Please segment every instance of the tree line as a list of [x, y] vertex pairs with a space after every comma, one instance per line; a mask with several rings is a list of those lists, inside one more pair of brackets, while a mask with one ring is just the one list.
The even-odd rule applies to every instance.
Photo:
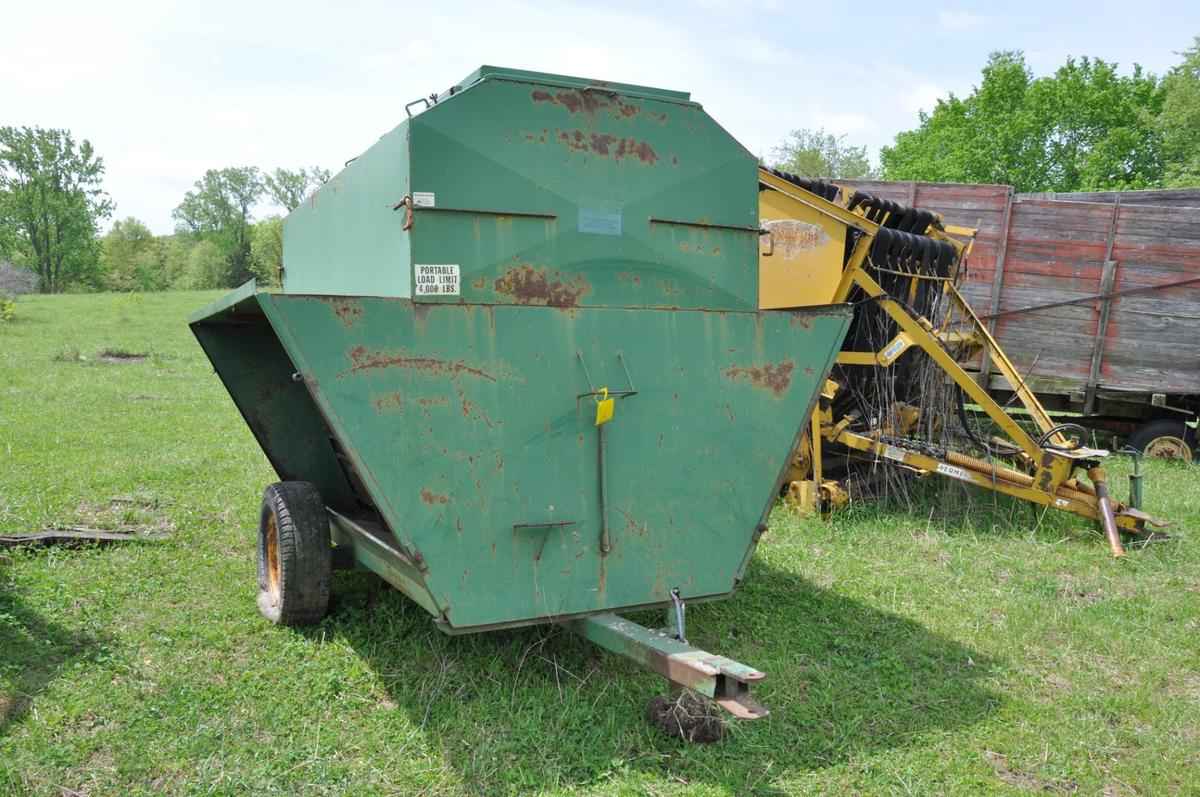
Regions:
[[171, 214], [176, 226], [174, 234], [155, 236], [143, 222], [131, 216], [118, 220], [101, 236], [100, 224], [111, 217], [116, 207], [101, 187], [105, 165], [88, 140], [77, 143], [69, 131], [31, 127], [0, 127], [0, 273], [0, 283], [16, 285], [22, 272], [32, 274], [36, 287], [44, 292], [81, 291], [149, 291], [233, 287], [253, 278], [267, 284], [277, 283], [282, 260], [282, 217], [276, 213], [257, 220], [253, 213], [263, 200], [288, 213], [331, 176], [329, 170], [314, 168], [261, 170], [256, 167], [233, 167], [206, 171]]
[[[1070, 59], [1052, 75], [1036, 77], [1019, 51], [992, 52], [983, 68], [980, 83], [965, 97], [948, 96], [880, 151], [880, 168], [873, 168], [867, 151], [826, 130], [797, 129], [772, 152], [771, 165], [811, 177], [1009, 184], [1022, 192], [1114, 190], [1200, 186], [1200, 40], [1199, 36], [1177, 65], [1159, 78], [1135, 66], [1131, 74], [1120, 74], [1117, 64], [1090, 58]], [[175, 234], [157, 237], [137, 218], [120, 219], [102, 236], [99, 225], [114, 215], [114, 204], [102, 188], [104, 163], [87, 139], [77, 143], [69, 131], [3, 126], [0, 130], [0, 288], [22, 275], [33, 275], [40, 290], [149, 290], [232, 287], [254, 277], [266, 283], [275, 282], [282, 259], [282, 220], [278, 214], [255, 220], [254, 209], [265, 199], [284, 212], [292, 209], [331, 175], [320, 168], [264, 171], [251, 166], [206, 171], [173, 211]]]
[[1135, 66], [1131, 74], [1121, 75], [1117, 64], [1091, 58], [1070, 59], [1052, 75], [1036, 78], [1020, 51], [992, 52], [983, 68], [980, 82], [967, 97], [950, 96], [937, 102], [931, 113], [920, 112], [917, 128], [897, 134], [892, 145], [881, 148], [879, 169], [873, 168], [865, 150], [823, 130], [798, 130], [773, 151], [773, 165], [812, 177], [1007, 184], [1022, 192], [1063, 192], [1171, 188], [1200, 186], [1200, 39], [1182, 54], [1180, 62], [1160, 78]]

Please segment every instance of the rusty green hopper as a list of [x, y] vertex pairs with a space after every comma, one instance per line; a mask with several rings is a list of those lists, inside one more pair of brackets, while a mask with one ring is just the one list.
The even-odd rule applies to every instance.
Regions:
[[[740, 579], [777, 494], [788, 457], [845, 333], [846, 308], [759, 311], [757, 161], [684, 93], [485, 67], [381, 138], [286, 219], [283, 292], [241, 289], [194, 316], [191, 327], [279, 476], [317, 484], [328, 507], [336, 542], [424, 607], [447, 632], [473, 631], [666, 605], [674, 587], [689, 601], [727, 597]], [[597, 427], [597, 401], [616, 398], [612, 420]]]

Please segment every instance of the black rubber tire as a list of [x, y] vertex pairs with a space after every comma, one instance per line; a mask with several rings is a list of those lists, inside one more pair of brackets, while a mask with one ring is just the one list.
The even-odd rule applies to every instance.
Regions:
[[272, 484], [265, 489], [260, 510], [257, 559], [258, 569], [258, 605], [261, 613], [272, 622], [287, 626], [311, 625], [322, 621], [328, 609], [332, 563], [332, 548], [327, 510], [316, 486], [306, 482], [291, 481]]
[[1182, 420], [1168, 419], [1158, 419], [1144, 423], [1138, 427], [1128, 440], [1128, 445], [1140, 451], [1145, 452], [1149, 446], [1152, 450], [1160, 447], [1153, 444], [1161, 439], [1172, 438], [1180, 442], [1172, 448], [1180, 453], [1180, 456], [1170, 458], [1193, 462], [1199, 459], [1196, 445], [1189, 450], [1184, 442], [1188, 431]]

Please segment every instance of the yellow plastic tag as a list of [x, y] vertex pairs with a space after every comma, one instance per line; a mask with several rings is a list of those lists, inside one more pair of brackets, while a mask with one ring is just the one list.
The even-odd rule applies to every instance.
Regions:
[[598, 398], [596, 401], [597, 404], [595, 426], [599, 426], [611, 420], [614, 411], [615, 399], [608, 397], [608, 392], [607, 388], [600, 388], [605, 398]]

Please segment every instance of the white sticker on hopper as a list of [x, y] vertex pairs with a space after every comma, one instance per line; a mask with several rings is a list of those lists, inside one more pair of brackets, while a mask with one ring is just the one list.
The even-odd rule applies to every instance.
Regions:
[[419, 207], [427, 207], [431, 208], [436, 207], [435, 200], [435, 193], [431, 192], [412, 192], [412, 199], [413, 205]]
[[458, 296], [460, 292], [460, 268], [458, 264], [436, 265], [428, 265], [416, 264], [414, 268], [415, 285], [414, 290], [415, 295], [429, 295]]

